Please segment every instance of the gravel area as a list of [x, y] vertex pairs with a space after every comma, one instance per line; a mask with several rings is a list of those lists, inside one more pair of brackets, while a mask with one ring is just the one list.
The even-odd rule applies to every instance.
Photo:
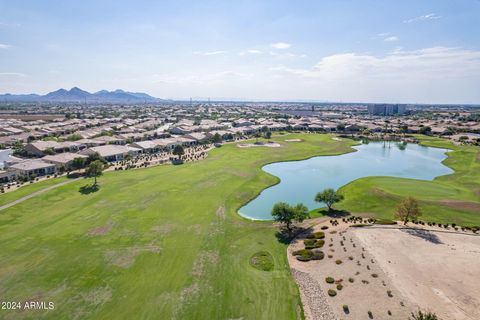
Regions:
[[300, 288], [302, 303], [303, 303], [305, 318], [308, 320], [337, 320], [337, 319], [330, 307], [324, 294], [318, 282], [316, 281], [306, 273], [297, 270], [292, 268], [292, 273], [296, 281]]

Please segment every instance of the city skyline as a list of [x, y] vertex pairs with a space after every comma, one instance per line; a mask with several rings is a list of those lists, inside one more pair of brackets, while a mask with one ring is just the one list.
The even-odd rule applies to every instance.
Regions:
[[51, 2], [46, 4], [27, 1], [21, 5], [0, 0], [0, 10], [5, 13], [0, 19], [0, 93], [46, 93], [62, 88], [80, 87], [91, 92], [118, 89], [146, 92], [158, 98], [187, 100], [191, 97], [279, 101], [310, 100], [344, 102], [437, 103], [480, 103], [480, 95], [475, 85], [480, 81], [480, 44], [477, 18], [480, 12], [480, 2], [471, 0], [453, 3], [445, 1], [393, 2], [324, 1], [320, 2], [301, 1], [296, 3], [265, 1], [260, 2], [246, 1], [231, 3], [208, 1], [201, 4], [187, 1], [158, 3], [147, 1], [132, 3], [117, 1], [71, 3]]

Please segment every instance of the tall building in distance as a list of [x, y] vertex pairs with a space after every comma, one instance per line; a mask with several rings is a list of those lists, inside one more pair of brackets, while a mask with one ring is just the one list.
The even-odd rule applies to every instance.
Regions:
[[373, 104], [368, 106], [368, 113], [371, 115], [381, 115], [385, 116], [396, 115], [401, 115], [405, 114], [406, 109], [406, 105], [394, 104]]

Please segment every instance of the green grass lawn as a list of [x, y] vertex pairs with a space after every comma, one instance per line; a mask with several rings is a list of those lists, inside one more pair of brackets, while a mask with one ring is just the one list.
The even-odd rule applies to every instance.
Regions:
[[445, 140], [433, 137], [417, 136], [423, 145], [434, 147], [439, 147], [451, 149], [443, 163], [456, 171], [452, 174], [438, 177], [431, 181], [426, 181], [388, 177], [368, 177], [359, 179], [348, 184], [339, 190], [345, 196], [345, 200], [338, 204], [336, 208], [367, 216], [392, 219], [397, 203], [407, 196], [413, 196], [419, 200], [423, 213], [422, 219], [443, 223], [456, 223], [462, 225], [480, 225], [480, 148], [471, 146], [456, 146]]
[[[0, 298], [6, 301], [21, 301], [30, 300], [55, 302], [55, 310], [17, 312], [0, 310], [0, 318], [5, 319], [221, 319], [289, 319], [301, 318], [301, 308], [298, 290], [290, 274], [284, 245], [277, 241], [274, 228], [267, 222], [253, 222], [240, 218], [236, 212], [239, 207], [278, 179], [262, 171], [261, 166], [269, 162], [307, 158], [316, 155], [333, 155], [351, 151], [352, 141], [333, 141], [329, 135], [281, 135], [273, 138], [284, 147], [241, 149], [232, 144], [213, 150], [206, 160], [178, 166], [162, 166], [145, 169], [119, 172], [109, 172], [99, 179], [100, 191], [88, 194], [79, 193], [79, 189], [91, 180], [76, 181], [45, 193], [0, 212]], [[251, 266], [251, 257], [259, 252], [269, 253], [273, 261], [273, 271], [263, 271]], [[43, 185], [37, 184], [0, 197], [0, 201], [6, 203], [36, 190]], [[285, 143], [285, 139], [300, 137], [306, 141], [300, 143]]]

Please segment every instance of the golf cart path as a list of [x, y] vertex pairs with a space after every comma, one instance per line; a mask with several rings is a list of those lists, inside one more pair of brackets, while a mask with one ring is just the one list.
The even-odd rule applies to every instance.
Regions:
[[0, 211], [11, 207], [17, 204], [27, 200], [43, 193], [48, 191], [62, 186], [67, 184], [78, 180], [82, 178], [81, 177], [66, 181], [60, 183], [32, 193], [26, 196], [20, 198], [7, 204], [0, 206]]

